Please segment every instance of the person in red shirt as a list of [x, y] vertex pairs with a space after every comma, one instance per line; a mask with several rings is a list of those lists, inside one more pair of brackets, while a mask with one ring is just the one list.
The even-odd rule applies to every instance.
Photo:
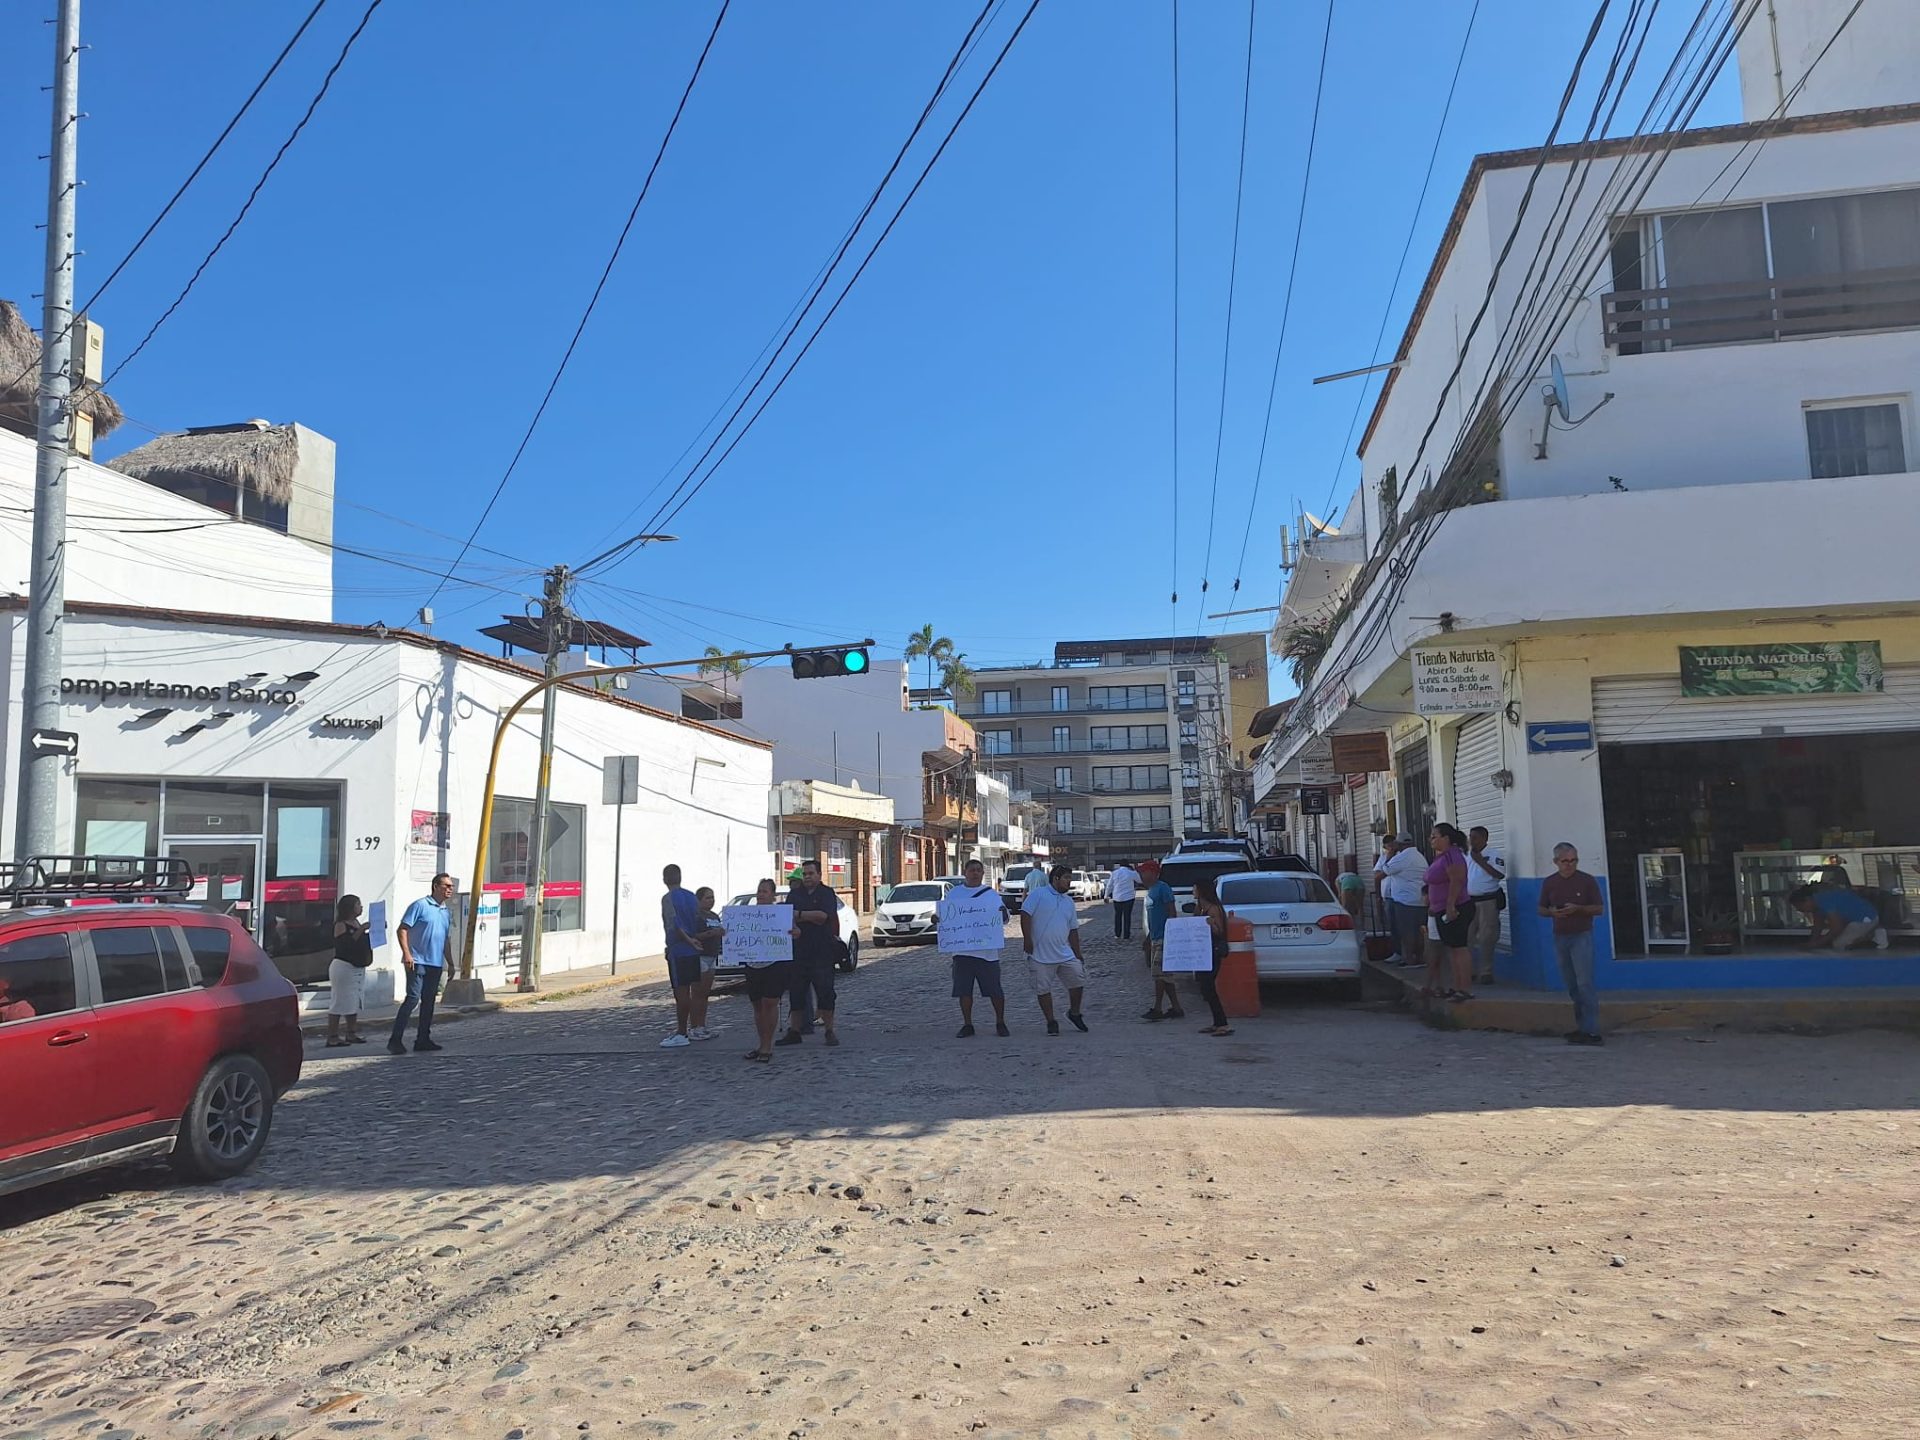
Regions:
[[1553, 847], [1555, 873], [1542, 882], [1537, 913], [1552, 920], [1553, 943], [1564, 980], [1575, 1008], [1576, 1028], [1565, 1036], [1571, 1044], [1599, 1045], [1604, 1043], [1600, 1028], [1597, 992], [1594, 981], [1593, 922], [1604, 910], [1598, 883], [1592, 876], [1578, 869], [1578, 849], [1566, 841]]

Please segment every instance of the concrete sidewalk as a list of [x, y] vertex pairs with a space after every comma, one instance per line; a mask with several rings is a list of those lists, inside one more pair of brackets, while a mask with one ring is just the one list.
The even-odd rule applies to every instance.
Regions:
[[[546, 975], [541, 990], [524, 992], [506, 987], [475, 1004], [455, 1006], [443, 1004], [436, 1007], [435, 1024], [454, 1022], [507, 1009], [568, 997], [622, 984], [637, 985], [667, 982], [664, 956], [654, 955], [622, 961], [617, 974], [607, 965], [566, 970]], [[308, 1037], [325, 1035], [328, 1019], [325, 1004], [326, 990], [301, 992], [301, 1030]], [[375, 1035], [388, 1029], [398, 1012], [397, 1004], [364, 1008], [358, 1019], [360, 1030]], [[319, 1009], [305, 1009], [307, 1002], [318, 999]]]

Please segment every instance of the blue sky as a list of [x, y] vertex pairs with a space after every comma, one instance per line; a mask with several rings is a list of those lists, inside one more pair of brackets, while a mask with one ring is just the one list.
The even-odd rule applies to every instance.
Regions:
[[[681, 543], [647, 548], [580, 593], [580, 609], [651, 637], [657, 656], [875, 635], [884, 654], [929, 619], [981, 665], [1037, 659], [1056, 638], [1167, 632], [1198, 627], [1203, 573], [1224, 610], [1246, 535], [1240, 606], [1276, 600], [1277, 526], [1351, 488], [1349, 428], [1361, 381], [1312, 387], [1311, 376], [1367, 364], [1469, 9], [1468, 0], [1337, 0], [1315, 167], [1263, 484], [1246, 525], [1293, 234], [1324, 7], [1314, 0], [1260, 6], [1234, 331], [1210, 567], [1208, 546], [1247, 9], [1228, 0], [1185, 0], [1182, 19], [1181, 443], [1174, 503], [1169, 4], [1116, 0], [1046, 0], [884, 249], [769, 410], [674, 527]], [[446, 564], [506, 466], [585, 303], [714, 16], [716, 4], [387, 0], [241, 229], [180, 310], [113, 388], [134, 422], [102, 448], [109, 455], [162, 430], [253, 417], [302, 421], [339, 442], [337, 540], [422, 565]], [[975, 0], [737, 0], [572, 369], [459, 578], [435, 601], [438, 633], [461, 640], [538, 589], [537, 567], [591, 556], [682, 453], [799, 299], [880, 176], [979, 7]], [[85, 25], [81, 295], [105, 277], [280, 49], [307, 3], [88, 0]], [[1592, 10], [1523, 0], [1484, 0], [1386, 344], [1390, 353], [1472, 153], [1539, 142]], [[296, 120], [365, 4], [334, 0], [221, 154], [96, 310], [114, 364], [172, 299]], [[37, 321], [51, 0], [17, 0], [0, 13], [0, 290]], [[434, 585], [427, 575], [340, 554], [337, 618], [404, 624]], [[941, 113], [953, 114], [1024, 5], [1008, 2]], [[1730, 68], [1695, 123], [1736, 119]], [[1664, 17], [1649, 52], [1665, 62], [1687, 17]]]

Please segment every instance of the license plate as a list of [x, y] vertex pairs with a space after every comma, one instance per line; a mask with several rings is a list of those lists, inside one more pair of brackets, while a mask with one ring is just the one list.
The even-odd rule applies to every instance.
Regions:
[[1268, 926], [1270, 938], [1277, 940], [1299, 938], [1310, 936], [1314, 932], [1315, 926], [1303, 924], [1277, 924]]

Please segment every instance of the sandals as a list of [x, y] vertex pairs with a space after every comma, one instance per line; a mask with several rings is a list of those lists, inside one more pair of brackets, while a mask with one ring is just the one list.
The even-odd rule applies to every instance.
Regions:
[[1234, 1031], [1231, 1025], [1217, 1027], [1211, 1026], [1203, 1027], [1200, 1033], [1207, 1036], [1219, 1038], [1232, 1035]]
[[325, 1044], [325, 1048], [345, 1048], [350, 1042], [336, 1038], [326, 1040]]
[[1476, 998], [1472, 992], [1456, 990], [1446, 990], [1443, 997], [1450, 1003], [1462, 1003]]
[[756, 1049], [745, 1053], [744, 1060], [766, 1063], [770, 1062], [773, 1058], [771, 1051], [761, 1051]]

